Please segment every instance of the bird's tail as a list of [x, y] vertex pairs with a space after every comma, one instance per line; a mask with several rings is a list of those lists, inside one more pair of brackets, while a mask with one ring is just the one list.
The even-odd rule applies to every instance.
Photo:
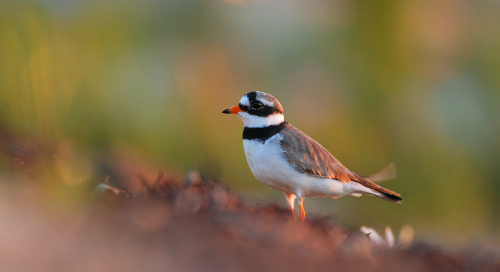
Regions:
[[[383, 199], [387, 201], [398, 203], [403, 203], [403, 199], [400, 196], [400, 195], [391, 191], [389, 192], [382, 191], [378, 191], [379, 194], [376, 196]], [[387, 191], [389, 191], [388, 189]]]
[[403, 199], [402, 199], [400, 194], [385, 188], [373, 182], [376, 182], [396, 178], [396, 171], [395, 167], [393, 163], [391, 163], [378, 172], [369, 176], [363, 176], [350, 171], [352, 177], [361, 187], [356, 188], [359, 189], [352, 195], [356, 196], [360, 196], [360, 194], [365, 194], [374, 196], [378, 197], [387, 201], [398, 203], [403, 203]]
[[[396, 168], [394, 164], [395, 163], [391, 163], [378, 172], [368, 177], [369, 180], [373, 182], [377, 182], [386, 180], [395, 179], [396, 177]], [[387, 201], [398, 203], [403, 203], [403, 199], [400, 197], [401, 195], [393, 191], [387, 189], [380, 186], [377, 187], [380, 187], [374, 190], [378, 193], [377, 197], [381, 198]]]
[[364, 178], [366, 178], [372, 182], [378, 182], [387, 180], [396, 179], [396, 168], [394, 164], [395, 163], [390, 163], [378, 172], [366, 177]]

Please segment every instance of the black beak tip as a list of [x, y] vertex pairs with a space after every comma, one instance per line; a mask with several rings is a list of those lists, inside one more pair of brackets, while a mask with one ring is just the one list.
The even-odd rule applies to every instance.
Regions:
[[230, 113], [229, 109], [226, 109], [221, 112], [225, 114], [230, 114]]

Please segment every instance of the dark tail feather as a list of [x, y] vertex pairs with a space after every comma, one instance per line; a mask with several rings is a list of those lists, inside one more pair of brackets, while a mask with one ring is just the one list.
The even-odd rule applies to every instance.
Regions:
[[384, 192], [380, 191], [378, 192], [381, 193], [383, 199], [387, 201], [398, 203], [403, 203], [403, 199], [398, 196]]

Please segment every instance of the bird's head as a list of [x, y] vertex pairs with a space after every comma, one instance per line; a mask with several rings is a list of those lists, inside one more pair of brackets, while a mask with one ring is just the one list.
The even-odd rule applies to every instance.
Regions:
[[272, 125], [278, 125], [284, 122], [283, 108], [280, 102], [273, 96], [267, 93], [254, 91], [246, 94], [242, 97], [238, 105], [224, 110], [222, 113], [231, 114], [236, 114], [243, 120], [245, 127], [266, 127]]

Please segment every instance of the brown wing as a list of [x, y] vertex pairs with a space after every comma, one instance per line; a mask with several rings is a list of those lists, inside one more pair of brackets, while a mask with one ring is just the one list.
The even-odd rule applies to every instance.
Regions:
[[281, 144], [288, 162], [294, 166], [299, 172], [305, 173], [321, 177], [331, 178], [339, 180], [343, 182], [348, 182], [352, 180], [349, 176], [350, 171], [327, 150], [321, 145], [311, 138], [288, 123], [280, 133], [283, 137]]
[[396, 193], [371, 182], [363, 176], [349, 170], [328, 151], [320, 144], [302, 132], [291, 125], [287, 124], [280, 133], [283, 137], [281, 144], [287, 160], [291, 164], [300, 172], [320, 177], [336, 179], [343, 182], [355, 181], [368, 188], [394, 195], [400, 196]]

